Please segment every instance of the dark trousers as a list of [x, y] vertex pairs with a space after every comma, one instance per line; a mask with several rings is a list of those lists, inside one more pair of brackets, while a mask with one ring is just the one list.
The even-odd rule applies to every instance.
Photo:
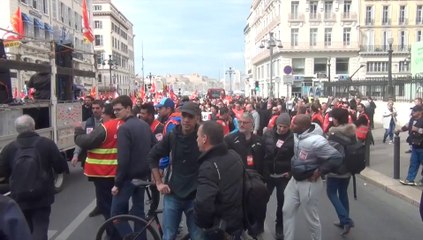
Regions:
[[422, 192], [420, 204], [420, 213], [422, 221], [423, 221], [423, 190]]
[[32, 234], [33, 240], [46, 240], [48, 239], [48, 235], [49, 219], [51, 211], [51, 206], [40, 208], [35, 209], [31, 209], [23, 210], [23, 213], [25, 217]]
[[98, 207], [102, 215], [104, 216], [105, 220], [109, 219], [111, 215], [111, 210], [112, 198], [111, 189], [113, 188], [114, 184], [114, 179], [112, 178], [94, 178], [93, 181], [95, 186], [96, 200], [97, 207]]
[[275, 178], [269, 177], [267, 180], [267, 186], [269, 197], [269, 199], [272, 194], [274, 189], [276, 188], [277, 207], [276, 210], [276, 226], [281, 227], [283, 230], [283, 215], [282, 210], [284, 202], [284, 191], [289, 181], [289, 178]]

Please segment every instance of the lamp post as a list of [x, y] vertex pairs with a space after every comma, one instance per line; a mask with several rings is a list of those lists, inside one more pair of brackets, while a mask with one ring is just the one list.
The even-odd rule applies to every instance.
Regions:
[[229, 92], [231, 96], [233, 94], [232, 87], [232, 74], [236, 73], [235, 72], [232, 68], [233, 67], [229, 67], [229, 70], [226, 71], [226, 74], [229, 75]]
[[273, 84], [272, 80], [273, 74], [273, 48], [275, 47], [282, 48], [281, 40], [275, 38], [273, 32], [269, 32], [269, 39], [265, 40], [264, 39], [261, 41], [260, 48], [265, 48], [265, 47], [270, 50], [270, 86], [269, 97], [271, 100], [274, 96], [273, 95]]
[[394, 90], [392, 76], [392, 57], [393, 51], [392, 46], [393, 42], [393, 38], [388, 38], [387, 43], [388, 41], [389, 46], [388, 53], [388, 90], [387, 92], [388, 96], [387, 100], [395, 98], [394, 97]]
[[116, 62], [112, 59], [112, 55], [109, 55], [109, 58], [107, 60], [103, 60], [102, 65], [105, 66], [107, 64], [109, 67], [109, 75], [110, 77], [109, 82], [110, 80], [109, 84], [110, 90], [112, 89], [112, 68], [115, 69], [116, 69]]
[[[331, 58], [329, 58], [327, 59], [328, 73], [328, 83], [332, 82], [331, 81]], [[327, 95], [330, 96], [331, 96], [332, 92], [331, 94], [332, 90], [331, 92], [331, 86], [328, 86], [327, 91]]]

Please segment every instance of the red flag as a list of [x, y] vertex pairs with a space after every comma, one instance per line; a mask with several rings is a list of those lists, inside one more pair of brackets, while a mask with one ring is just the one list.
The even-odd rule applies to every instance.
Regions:
[[89, 23], [87, 7], [86, 0], [83, 0], [82, 3], [83, 24], [83, 32], [84, 40], [90, 42], [90, 43], [94, 41], [94, 37]]
[[156, 91], [156, 86], [154, 81], [151, 86], [150, 92], [153, 93], [157, 92]]
[[170, 95], [169, 93], [171, 99], [174, 101], [178, 100], [177, 99], [177, 96], [175, 94], [173, 90], [173, 88], [174, 87], [170, 86], [169, 91]]
[[96, 98], [96, 86], [93, 86], [91, 89], [90, 94], [92, 97]]
[[22, 18], [20, 7], [19, 6], [15, 13], [11, 18], [11, 24], [13, 28], [13, 31], [17, 33], [19, 35], [15, 36], [11, 36], [7, 38], [11, 40], [22, 39], [24, 34], [24, 27], [23, 23]]
[[29, 90], [29, 94], [28, 94], [30, 99], [31, 99], [35, 98], [33, 96], [35, 92], [35, 89], [34, 88], [30, 88]]
[[141, 86], [140, 91], [140, 97], [143, 101], [144, 103], [145, 99], [145, 87], [143, 86]]

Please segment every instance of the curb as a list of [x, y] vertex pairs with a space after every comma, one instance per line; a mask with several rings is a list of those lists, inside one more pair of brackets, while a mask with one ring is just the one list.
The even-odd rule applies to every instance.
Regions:
[[409, 186], [402, 185], [399, 181], [369, 168], [365, 168], [360, 174], [361, 178], [368, 182], [369, 182], [381, 188], [387, 192], [404, 200], [418, 207], [420, 206], [420, 201], [422, 192], [421, 188], [417, 187]]

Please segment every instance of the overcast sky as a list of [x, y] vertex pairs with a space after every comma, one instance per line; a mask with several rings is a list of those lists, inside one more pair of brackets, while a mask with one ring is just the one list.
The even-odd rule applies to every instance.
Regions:
[[113, 4], [134, 24], [135, 42], [135, 72], [141, 76], [142, 44], [144, 51], [144, 75], [153, 74], [185, 74], [198, 73], [213, 78], [223, 78], [226, 70], [230, 67], [244, 71], [244, 36], [243, 32], [249, 12], [251, 0], [112, 0]]

